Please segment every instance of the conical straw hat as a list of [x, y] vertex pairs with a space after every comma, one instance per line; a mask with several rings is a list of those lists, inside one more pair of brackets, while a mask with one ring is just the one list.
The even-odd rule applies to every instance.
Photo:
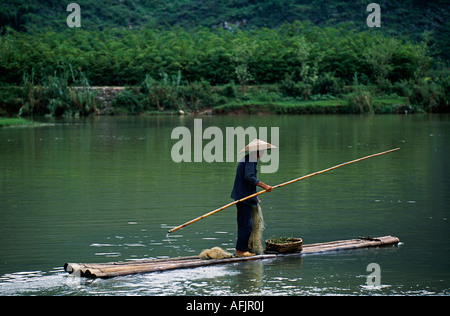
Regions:
[[241, 152], [249, 152], [260, 151], [264, 150], [277, 148], [277, 147], [269, 143], [259, 139], [255, 139], [251, 142], [240, 151]]

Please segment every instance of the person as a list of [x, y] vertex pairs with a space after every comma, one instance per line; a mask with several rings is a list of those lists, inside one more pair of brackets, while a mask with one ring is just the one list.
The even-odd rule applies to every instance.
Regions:
[[[272, 187], [262, 182], [257, 179], [257, 159], [261, 158], [265, 150], [275, 148], [277, 147], [264, 141], [255, 138], [254, 140], [240, 151], [249, 153], [239, 161], [236, 171], [236, 174], [233, 189], [230, 197], [236, 201], [255, 193], [256, 193], [256, 187], [259, 186], [268, 192], [272, 192]], [[259, 200], [256, 196], [236, 204], [237, 210], [237, 215], [238, 233], [236, 245], [236, 257], [246, 257], [252, 256], [256, 255], [248, 251], [248, 243], [252, 230], [252, 208], [257, 207]]]

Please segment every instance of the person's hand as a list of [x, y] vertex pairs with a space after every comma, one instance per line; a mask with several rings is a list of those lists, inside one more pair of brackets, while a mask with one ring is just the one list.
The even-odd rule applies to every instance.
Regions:
[[265, 192], [271, 192], [273, 188], [273, 187], [268, 185], [264, 183], [259, 181], [256, 185], [264, 189], [265, 190], [267, 191]]
[[265, 188], [263, 189], [267, 191], [265, 192], [271, 192], [273, 188], [271, 187], [273, 186], [266, 185], [262, 188]]

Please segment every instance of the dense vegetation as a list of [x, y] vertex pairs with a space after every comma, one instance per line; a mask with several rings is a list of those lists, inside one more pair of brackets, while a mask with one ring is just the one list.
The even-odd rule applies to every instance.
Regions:
[[[378, 1], [383, 8], [382, 27], [371, 29], [366, 26], [365, 1], [353, 1], [353, 7], [344, 1], [202, 1], [197, 2], [185, 0], [171, 1], [77, 1], [82, 7], [82, 28], [67, 28], [66, 21], [65, 1], [49, 0], [37, 3], [33, 1], [11, 1], [0, 4], [0, 21], [4, 26], [0, 40], [0, 115], [26, 114], [88, 114], [96, 112], [101, 108], [89, 86], [130, 86], [114, 100], [114, 108], [123, 110], [110, 113], [137, 113], [171, 109], [197, 111], [212, 106], [220, 112], [249, 105], [262, 105], [276, 113], [341, 112], [384, 112], [378, 105], [387, 100], [396, 107], [390, 112], [412, 111], [449, 112], [450, 79], [448, 69], [448, 38], [441, 33], [448, 29], [447, 11], [441, 6], [444, 2], [406, 1], [393, 3]], [[335, 107], [311, 108], [310, 101], [318, 101], [321, 106], [330, 100]], [[409, 17], [409, 28], [404, 25]]]
[[[226, 23], [230, 26], [237, 25], [241, 28], [276, 28], [285, 23], [292, 23], [296, 21], [311, 21], [314, 25], [321, 26], [352, 22], [353, 27], [361, 31], [367, 29], [366, 20], [367, 15], [366, 8], [371, 1], [363, 0], [348, 1], [344, 0], [221, 0], [139, 0], [129, 1], [107, 0], [100, 1], [92, 0], [67, 1], [63, 0], [9, 0], [0, 3], [0, 26], [8, 25], [19, 31], [33, 32], [48, 28], [58, 32], [66, 28], [67, 6], [71, 1], [80, 4], [82, 11], [82, 27], [91, 31], [95, 31], [113, 28], [128, 28], [137, 29], [147, 26], [154, 28], [178, 25], [184, 29], [194, 29], [198, 27], [214, 28]], [[432, 44], [435, 48], [434, 54], [450, 57], [450, 50], [448, 34], [450, 30], [450, 14], [447, 0], [405, 0], [399, 1], [377, 0], [382, 12], [382, 27], [380, 31], [387, 35], [406, 36], [409, 40], [418, 41], [424, 32], [432, 32]]]

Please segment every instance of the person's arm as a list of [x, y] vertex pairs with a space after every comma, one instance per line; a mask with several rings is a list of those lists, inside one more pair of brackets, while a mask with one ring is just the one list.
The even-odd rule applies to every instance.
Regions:
[[255, 176], [254, 171], [256, 170], [255, 163], [247, 162], [245, 166], [245, 179], [251, 183], [252, 184], [258, 186], [262, 188], [267, 192], [271, 192], [272, 191], [272, 187], [258, 180]]

